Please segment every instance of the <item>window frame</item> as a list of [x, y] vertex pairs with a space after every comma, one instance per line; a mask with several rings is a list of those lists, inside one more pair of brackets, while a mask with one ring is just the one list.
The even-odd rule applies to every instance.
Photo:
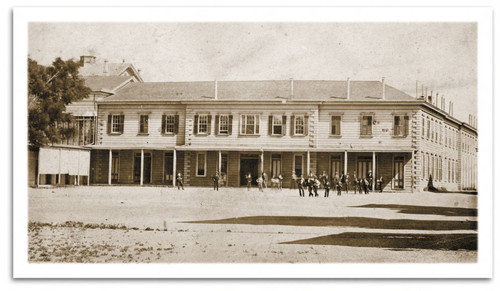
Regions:
[[[200, 135], [208, 135], [208, 129], [210, 125], [208, 121], [209, 120], [208, 116], [210, 115], [208, 114], [198, 114], [197, 129], [197, 134]], [[205, 118], [205, 131], [203, 132], [200, 130], [202, 121], [202, 118]]]
[[[305, 122], [306, 119], [304, 114], [298, 114], [293, 116], [294, 120], [293, 121], [293, 128], [294, 126], [293, 132], [293, 136], [305, 136], [305, 132], [306, 126]], [[302, 119], [302, 123], [301, 125], [302, 129], [302, 133], [297, 133], [297, 121], [298, 119]]]
[[[145, 113], [139, 113], [139, 123], [138, 134], [141, 135], [148, 135], [149, 133], [149, 114]], [[143, 117], [145, 117], [145, 127], [143, 121]], [[142, 131], [141, 129], [142, 127]]]
[[[362, 113], [360, 119], [360, 131], [359, 133], [360, 137], [368, 138], [373, 137], [373, 128], [374, 118], [374, 114], [370, 113]], [[363, 122], [365, 117], [367, 117], [371, 118], [370, 125], [369, 123], [370, 129], [370, 133], [368, 134], [363, 134], [363, 126], [364, 128]]]
[[[271, 135], [274, 136], [283, 136], [284, 134], [284, 130], [287, 130], [283, 128], [283, 115], [279, 115], [273, 114], [272, 117], [272, 123], [271, 128], [272, 130]], [[281, 132], [279, 133], [275, 133], [275, 126], [281, 128]], [[275, 124], [275, 120], [280, 120], [280, 124]]]
[[[404, 113], [394, 113], [393, 116], [393, 124], [392, 137], [403, 138], [408, 137], [409, 133], [409, 129], [410, 123], [408, 114]], [[399, 124], [400, 125], [396, 126], [396, 118], [400, 119], [399, 120]], [[396, 127], [400, 130], [400, 134], [396, 134]]]
[[[206, 177], [207, 173], [207, 153], [205, 152], [196, 152], [196, 171], [195, 176], [198, 177]], [[202, 155], [204, 156], [203, 174], [204, 175], [200, 175], [199, 172], [199, 156]]]
[[[342, 129], [343, 115], [341, 114], [330, 114], [330, 120], [329, 135], [332, 137], [341, 137], [342, 135]], [[338, 128], [338, 134], [332, 132], [333, 125], [333, 121], [334, 117], [339, 119]], [[372, 124], [373, 122], [373, 116], [372, 118]], [[361, 128], [360, 131], [361, 133]]]
[[[121, 134], [120, 130], [121, 118], [121, 114], [109, 114], [111, 115], [111, 119], [110, 134]], [[117, 127], [117, 131], [114, 131], [115, 124]], [[117, 119], [117, 121], [115, 121], [115, 116]]]
[[[260, 134], [260, 114], [246, 113], [244, 114], [240, 114], [240, 120], [239, 133], [240, 135], [251, 136], [259, 136]], [[254, 133], [247, 133], [246, 130], [248, 125], [247, 121], [249, 116], [250, 116], [254, 117], [253, 132]], [[257, 129], [259, 129], [259, 131], [257, 134]], [[243, 132], [243, 129], [245, 129], [245, 132]]]
[[[231, 114], [220, 114], [218, 118], [219, 118], [218, 123], [218, 127], [219, 125], [218, 131], [217, 131], [219, 135], [229, 135], [229, 115]], [[225, 119], [227, 129], [226, 127], [225, 132], [222, 131], [222, 127], [223, 123], [222, 122], [223, 119]]]
[[[173, 135], [175, 134], [176, 118], [176, 114], [164, 114], [165, 116], [165, 131], [162, 133], [168, 135]], [[172, 119], [171, 128], [172, 126], [172, 131], [169, 131], [169, 121], [170, 117]]]

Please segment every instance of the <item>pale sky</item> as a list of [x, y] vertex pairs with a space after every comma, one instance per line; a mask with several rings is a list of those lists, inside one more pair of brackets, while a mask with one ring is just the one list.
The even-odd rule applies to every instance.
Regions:
[[469, 114], [477, 115], [477, 25], [472, 23], [158, 23], [32, 23], [29, 27], [29, 56], [42, 64], [49, 64], [57, 57], [68, 59], [91, 54], [102, 60], [107, 59], [111, 62], [120, 62], [124, 59], [139, 68], [144, 81], [194, 81], [223, 80], [277, 80], [289, 78], [311, 80], [343, 80], [349, 77], [353, 80], [379, 80], [384, 76], [388, 84], [415, 97], [415, 85], [416, 79], [431, 90], [454, 102], [454, 116], [467, 123]]

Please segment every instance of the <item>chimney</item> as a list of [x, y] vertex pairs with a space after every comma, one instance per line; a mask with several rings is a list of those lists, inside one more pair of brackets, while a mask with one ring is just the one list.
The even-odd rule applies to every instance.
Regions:
[[418, 99], [418, 79], [416, 82], [416, 92], [415, 90], [416, 93], [415, 98]]
[[290, 97], [293, 98], [294, 94], [294, 84], [293, 80], [294, 82], [293, 78], [290, 78]]
[[427, 98], [424, 94], [424, 86], [422, 83], [421, 88], [421, 97], [424, 98], [424, 102], [425, 100], [426, 102]]
[[215, 80], [215, 86], [214, 99], [217, 100], [218, 100], [218, 82], [219, 81]]
[[446, 112], [446, 100], [443, 94], [442, 99], [442, 110]]
[[122, 59], [122, 63], [125, 63], [127, 61], [124, 59]]
[[350, 85], [350, 79], [348, 76], [347, 81], [347, 100], [351, 99], [350, 98], [350, 88], [351, 90]]
[[385, 77], [382, 77], [382, 100], [385, 100], [386, 98], [386, 92]]
[[139, 69], [137, 70], [139, 75], [141, 74], [142, 70], [143, 69]]
[[436, 107], [440, 108], [438, 107], [440, 107], [439, 102], [440, 98], [439, 100], [439, 94], [440, 93], [436, 92], [435, 101], [436, 99], [435, 103], [436, 101]]
[[108, 60], [104, 60], [104, 66], [103, 71], [104, 75], [105, 75], [107, 76], [109, 72], [108, 64]]

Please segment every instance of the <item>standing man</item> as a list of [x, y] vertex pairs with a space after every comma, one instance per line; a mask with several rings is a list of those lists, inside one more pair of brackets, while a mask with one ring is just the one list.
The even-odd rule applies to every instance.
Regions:
[[182, 189], [181, 188], [181, 186], [183, 191], [184, 189], [182, 174], [179, 172], [177, 175], [177, 182], [178, 190]]
[[380, 177], [377, 181], [380, 192], [381, 194], [383, 191], [383, 183], [384, 181], [382, 176], [380, 176]]
[[295, 171], [292, 171], [292, 176], [291, 189], [295, 189], [295, 186], [298, 186], [297, 182], [298, 178]]
[[247, 190], [249, 191], [251, 187], [252, 177], [250, 172], [246, 175], [247, 185]]
[[258, 185], [259, 189], [259, 192], [263, 192], [263, 181], [262, 177], [259, 177], [257, 180]]
[[283, 178], [282, 174], [280, 173], [278, 177], [279, 182], [278, 187], [280, 191], [282, 190], [282, 186]]
[[324, 182], [324, 186], [325, 192], [324, 197], [329, 197], [330, 183], [327, 179], [325, 183]]
[[307, 180], [307, 186], [309, 194], [309, 197], [312, 197], [313, 195], [312, 191], [313, 187], [314, 180], [313, 179], [315, 178], [309, 177]]
[[369, 170], [368, 175], [368, 185], [370, 189], [372, 189], [374, 180], [373, 175], [371, 170]]
[[315, 195], [314, 195], [315, 197], [319, 197], [318, 190], [318, 189], [321, 185], [321, 183], [319, 179], [314, 179], [313, 182], [313, 190]]
[[357, 192], [358, 186], [358, 182], [359, 182], [357, 178], [355, 172], [354, 175], [353, 180], [352, 184], [353, 182], [353, 186], [354, 194], [358, 193]]
[[218, 191], [219, 185], [219, 173], [217, 170], [214, 176], [213, 175], [214, 190]]
[[299, 191], [299, 195], [300, 197], [304, 197], [305, 195], [303, 187], [305, 186], [305, 180], [301, 175], [297, 182], [297, 184]]
[[266, 189], [267, 189], [267, 176], [266, 172], [263, 172], [262, 174], [263, 184]]
[[350, 176], [348, 172], [345, 177], [345, 191], [346, 195], [348, 193], [348, 189], [350, 184]]

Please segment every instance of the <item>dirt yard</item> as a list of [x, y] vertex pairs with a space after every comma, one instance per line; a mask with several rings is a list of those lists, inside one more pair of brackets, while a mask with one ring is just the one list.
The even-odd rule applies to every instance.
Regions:
[[363, 262], [477, 262], [477, 196], [464, 194], [410, 193], [372, 193], [368, 195], [350, 194], [340, 196], [332, 195], [328, 198], [299, 197], [298, 192], [287, 190], [279, 191], [267, 189], [263, 194], [256, 189], [248, 191], [244, 188], [224, 188], [217, 192], [207, 188], [188, 188], [183, 191], [164, 187], [84, 186], [63, 188], [29, 189], [29, 262], [120, 262], [257, 262], [280, 263]]

